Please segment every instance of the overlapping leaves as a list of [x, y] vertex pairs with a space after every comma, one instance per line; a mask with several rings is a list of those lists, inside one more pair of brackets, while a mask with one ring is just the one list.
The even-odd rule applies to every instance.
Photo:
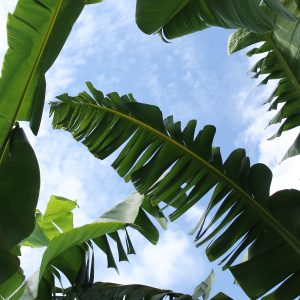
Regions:
[[[170, 217], [174, 220], [184, 213], [210, 191], [215, 188], [206, 212], [212, 216], [212, 222], [204, 227], [200, 223], [200, 229], [196, 239], [198, 243], [212, 241], [207, 250], [208, 259], [214, 260], [226, 254], [229, 255], [223, 259], [224, 268], [230, 268], [240, 284], [250, 297], [256, 298], [264, 294], [277, 284], [286, 280], [283, 285], [288, 285], [292, 277], [288, 278], [292, 274], [299, 272], [299, 226], [296, 215], [299, 214], [299, 191], [282, 191], [272, 196], [269, 195], [272, 173], [264, 164], [251, 165], [243, 149], [234, 150], [223, 163], [219, 149], [212, 146], [215, 130], [214, 126], [206, 126], [195, 134], [196, 121], [190, 121], [182, 131], [180, 122], [174, 123], [172, 116], [164, 119], [161, 112], [157, 107], [136, 102], [131, 95], [120, 97], [116, 92], [105, 96], [88, 83], [92, 96], [84, 92], [75, 97], [71, 97], [65, 94], [58, 97], [59, 101], [51, 104], [54, 128], [62, 128], [72, 133], [74, 138], [86, 145], [91, 153], [98, 158], [103, 159], [122, 147], [121, 151], [112, 165], [126, 181], [131, 180], [139, 192], [144, 194], [150, 199], [152, 204], [163, 202], [176, 208]], [[252, 244], [252, 256], [244, 264], [233, 266], [234, 261]], [[274, 270], [259, 262], [268, 254], [271, 261], [280, 260], [285, 263], [279, 265], [274, 276]], [[291, 205], [295, 214], [288, 218], [283, 216], [279, 209], [274, 210], [272, 204], [283, 209], [286, 203], [282, 199]], [[269, 277], [267, 282], [252, 277], [254, 271]], [[266, 232], [272, 237], [272, 243], [267, 243]], [[245, 272], [250, 264], [252, 272]], [[293, 293], [298, 289], [293, 285]]]
[[[251, 71], [255, 73], [254, 78], [265, 76], [261, 84], [267, 84], [269, 80], [275, 79], [279, 80], [275, 89], [265, 103], [271, 103], [268, 110], [277, 110], [278, 112], [269, 123], [269, 125], [281, 123], [279, 128], [272, 138], [278, 137], [284, 132], [300, 125], [300, 49], [300, 22], [298, 18], [297, 22], [288, 20], [280, 16], [273, 16], [278, 27], [274, 32], [262, 34], [256, 34], [243, 29], [236, 31], [231, 37], [229, 41], [229, 52], [232, 53], [242, 49], [248, 46], [252, 46], [259, 42], [263, 42], [249, 51], [248, 52], [249, 57], [256, 54], [264, 54], [253, 67]], [[285, 0], [284, 4], [289, 11], [299, 18], [300, 17], [300, 10], [295, 0]], [[284, 157], [284, 159], [300, 153], [300, 134], [297, 138]]]
[[137, 24], [142, 31], [148, 34], [159, 32], [168, 39], [179, 37], [187, 34], [205, 29], [211, 26], [217, 26], [225, 28], [245, 28], [254, 32], [261, 33], [268, 32], [276, 28], [275, 23], [265, 10], [274, 12], [279, 15], [288, 20], [295, 20], [295, 18], [282, 4], [280, 0], [267, 0], [263, 1], [255, 0], [183, 0], [137, 0], [136, 17]]
[[[159, 236], [158, 231], [145, 212], [148, 212], [155, 218], [162, 223], [164, 218], [163, 214], [159, 212], [158, 207], [153, 207], [149, 209], [147, 204], [144, 204], [144, 196], [135, 193], [116, 206], [116, 207], [107, 212], [94, 222], [77, 228], [73, 228], [73, 223], [70, 217], [71, 212], [77, 202], [63, 198], [52, 196], [49, 202], [44, 215], [38, 214], [39, 221], [37, 223], [40, 229], [39, 233], [34, 232], [23, 244], [33, 247], [40, 247], [43, 242], [48, 240], [39, 270], [24, 284], [23, 283], [17, 290], [17, 286], [13, 287], [18, 291], [8, 299], [19, 299], [21, 292], [22, 296], [20, 299], [51, 299], [51, 293], [56, 292], [55, 279], [61, 280], [58, 270], [64, 274], [72, 286], [79, 286], [85, 277], [82, 273], [85, 266], [90, 264], [92, 245], [91, 240], [102, 250], [107, 257], [108, 267], [114, 267], [117, 271], [117, 265], [111, 247], [111, 243], [116, 244], [119, 261], [128, 261], [127, 255], [135, 253], [133, 246], [126, 228], [131, 227], [137, 230], [151, 242], [156, 245]], [[10, 286], [10, 282], [5, 283], [7, 284], [0, 287], [4, 290]], [[122, 230], [124, 233], [125, 247], [120, 234]], [[54, 228], [58, 229], [60, 233], [54, 231]], [[54, 227], [50, 226], [51, 222]]]
[[86, 299], [93, 300], [100, 299], [115, 300], [122, 299], [138, 300], [147, 299], [151, 300], [176, 299], [188, 300], [197, 299], [190, 296], [172, 292], [169, 290], [164, 290], [138, 284], [128, 285], [124, 285], [112, 283], [94, 282], [94, 254], [92, 244], [89, 242], [89, 249], [87, 253], [87, 259], [85, 259], [77, 275], [76, 280], [71, 287], [65, 288], [61, 287], [56, 289], [53, 299], [57, 300], [60, 299]]

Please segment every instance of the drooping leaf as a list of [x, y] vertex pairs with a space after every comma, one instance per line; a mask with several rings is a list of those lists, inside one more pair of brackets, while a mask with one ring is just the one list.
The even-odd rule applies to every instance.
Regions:
[[[241, 28], [230, 36], [228, 49], [230, 54], [249, 46], [253, 48], [247, 52], [248, 56], [252, 56], [256, 54], [264, 54], [264, 56], [258, 60], [251, 70], [254, 74], [255, 78], [263, 76], [262, 84], [267, 84], [269, 80], [275, 79], [279, 80], [275, 89], [265, 103], [271, 103], [268, 110], [278, 110], [277, 114], [270, 120], [269, 125], [280, 123], [282, 124], [272, 138], [278, 137], [284, 132], [300, 125], [299, 117], [300, 115], [300, 54], [300, 18], [300, 10], [297, 6], [294, 0], [285, 0], [284, 3], [287, 10], [297, 16], [297, 21], [292, 21], [281, 16], [273, 17], [276, 23], [278, 28], [271, 33], [257, 34]], [[298, 137], [294, 143], [285, 155], [283, 159], [299, 154], [300, 150]], [[258, 42], [263, 43], [255, 47]]]
[[197, 299], [201, 297], [202, 297], [203, 300], [208, 300], [211, 290], [215, 275], [214, 276], [214, 271], [212, 270], [208, 277], [195, 288], [192, 297], [194, 298], [192, 299]]
[[40, 182], [40, 176], [38, 163], [35, 154], [28, 141], [23, 130], [17, 125], [10, 134], [9, 144], [6, 148], [0, 161], [0, 248], [10, 250], [25, 238], [30, 235], [34, 228], [35, 224], [35, 211], [39, 194]]
[[[261, 293], [266, 293], [270, 289], [289, 277], [295, 270], [289, 268], [288, 260], [299, 257], [299, 240], [297, 231], [290, 231], [290, 226], [295, 220], [295, 216], [287, 222], [278, 216], [270, 204], [275, 198], [269, 195], [272, 174], [268, 167], [262, 164], [256, 164], [252, 166], [243, 149], [234, 150], [223, 164], [219, 149], [212, 146], [213, 137], [215, 130], [212, 126], [206, 126], [199, 133], [195, 133], [196, 122], [191, 120], [182, 131], [179, 121], [175, 124], [172, 117], [163, 119], [162, 114], [157, 107], [136, 102], [131, 95], [120, 97], [115, 92], [105, 97], [90, 84], [88, 85], [94, 98], [83, 92], [76, 97], [65, 95], [58, 97], [60, 101], [50, 104], [53, 115], [53, 124], [55, 128], [62, 128], [71, 132], [75, 139], [84, 143], [95, 157], [104, 159], [122, 146], [123, 148], [112, 165], [126, 181], [131, 180], [139, 192], [145, 194], [152, 204], [163, 202], [176, 209], [170, 216], [172, 221], [183, 214], [213, 188], [214, 190], [205, 215], [211, 214], [211, 220], [207, 225], [199, 223], [199, 232], [196, 237], [197, 245], [211, 241], [206, 251], [209, 259], [214, 260], [222, 257], [223, 269], [229, 268], [233, 271], [233, 265], [237, 258], [253, 244], [263, 244], [263, 249], [269, 244], [271, 253], [274, 261], [279, 259], [285, 261], [284, 254], [286, 251], [293, 252], [292, 256], [286, 260], [277, 271], [280, 276], [273, 276], [264, 265], [255, 262], [254, 267], [257, 273], [263, 268], [269, 279], [268, 283], [260, 280]], [[251, 279], [253, 272], [244, 272], [241, 280], [252, 282], [254, 286], [256, 281]], [[265, 244], [265, 232], [269, 232], [273, 243]], [[293, 202], [292, 206], [297, 212], [297, 203]], [[261, 253], [256, 252], [254, 256], [258, 258]], [[250, 296], [254, 295], [245, 288]], [[284, 246], [277, 251], [280, 244]], [[299, 196], [300, 192], [294, 191]]]
[[[278, 295], [273, 299], [280, 299], [279, 295], [292, 295], [299, 296], [300, 290], [295, 280], [298, 276], [300, 269], [300, 255], [298, 254], [289, 247], [283, 241], [273, 230], [268, 228], [260, 232], [259, 238], [255, 240], [248, 250], [248, 259], [244, 262], [230, 268], [235, 278], [247, 294], [252, 298], [257, 298], [263, 295], [274, 286], [274, 281], [282, 284], [274, 291], [274, 295]], [[274, 216], [280, 221], [300, 240], [300, 226], [299, 222], [300, 206], [299, 196], [300, 192], [296, 190], [282, 190], [271, 196], [268, 200], [268, 205]], [[249, 274], [255, 274], [256, 274], [252, 280], [249, 280]], [[257, 264], [261, 267], [259, 272], [257, 272]], [[287, 297], [287, 299], [293, 299], [293, 297]]]
[[74, 23], [81, 12], [85, 4], [85, 0], [41, 0], [35, 1], [19, 0], [13, 14], [8, 14], [7, 31], [9, 48], [5, 56], [0, 81], [0, 154], [8, 139], [8, 135], [16, 120], [21, 120], [30, 121], [30, 125], [34, 133], [37, 134], [39, 127], [44, 103], [46, 82], [45, 84], [45, 74], [54, 62], [56, 58], [63, 46], [71, 30]]
[[173, 292], [169, 290], [164, 290], [142, 285], [134, 284], [136, 285], [124, 285], [112, 283], [107, 283], [97, 282], [91, 287], [85, 291], [81, 292], [81, 299], [85, 300], [108, 299], [122, 300], [125, 296], [126, 299], [137, 300], [145, 299], [158, 300], [168, 299], [179, 300], [190, 300], [194, 299], [191, 296]]
[[[71, 229], [54, 237], [50, 240], [45, 252], [39, 269], [29, 280], [25, 285], [25, 291], [23, 297], [31, 295], [30, 299], [42, 295], [47, 295], [49, 287], [54, 288], [54, 282], [52, 276], [57, 277], [52, 269], [54, 267], [63, 273], [73, 286], [77, 284], [89, 283], [92, 280], [90, 276], [86, 276], [90, 270], [90, 251], [92, 247], [90, 240], [94, 240], [95, 244], [106, 254], [108, 261], [112, 260], [113, 264], [109, 266], [117, 268], [110, 245], [107, 238], [110, 237], [116, 241], [119, 257], [124, 257], [125, 253], [118, 231], [129, 226], [139, 231], [151, 242], [156, 244], [158, 240], [158, 232], [142, 208], [144, 197], [135, 193], [127, 198], [122, 202], [112, 209], [104, 214], [94, 222], [80, 227]], [[55, 199], [51, 198], [50, 202], [46, 211], [49, 217], [49, 207], [53, 207]], [[72, 202], [67, 202], [67, 204], [73, 207]], [[127, 235], [127, 243], [129, 237]]]
[[[217, 26], [225, 28], [245, 28], [254, 32], [261, 33], [272, 31], [275, 27], [275, 23], [268, 15], [265, 11], [266, 7], [261, 4], [261, 1], [255, 0], [187, 0], [183, 1], [177, 0], [137, 0], [136, 15], [136, 21], [138, 26], [144, 33], [151, 34], [159, 31], [166, 38], [171, 39], [205, 29], [211, 26]], [[295, 17], [282, 4], [280, 0], [274, 0], [270, 1], [265, 1], [271, 11], [289, 20], [295, 21]]]

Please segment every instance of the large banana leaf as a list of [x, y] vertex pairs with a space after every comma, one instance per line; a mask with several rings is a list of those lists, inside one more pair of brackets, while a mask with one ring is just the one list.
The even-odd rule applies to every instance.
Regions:
[[[84, 269], [90, 262], [90, 251], [92, 247], [91, 240], [107, 255], [108, 267], [117, 267], [109, 240], [110, 239], [116, 244], [119, 257], [119, 261], [128, 260], [127, 254], [134, 254], [135, 253], [128, 233], [126, 229], [129, 226], [137, 230], [151, 242], [156, 244], [159, 236], [158, 231], [149, 218], [144, 207], [145, 197], [135, 193], [126, 199], [111, 210], [107, 212], [94, 222], [77, 228], [65, 228], [66, 231], [57, 235], [50, 235], [53, 231], [51, 227], [47, 226], [40, 226], [43, 235], [49, 238], [48, 245], [42, 259], [41, 265], [38, 271], [24, 284], [19, 287], [15, 286], [17, 292], [16, 296], [12, 296], [11, 300], [19, 299], [19, 293], [23, 294], [20, 299], [38, 299], [51, 299], [51, 293], [55, 288], [54, 277], [60, 279], [57, 269], [62, 272], [73, 286], [80, 285], [87, 275], [82, 273]], [[66, 199], [60, 198], [56, 198], [52, 196], [45, 213], [42, 217], [47, 216], [50, 220], [50, 207], [55, 210], [54, 216], [57, 216], [57, 210], [52, 205], [58, 201], [64, 201], [59, 205], [68, 206], [73, 206], [74, 202]], [[162, 214], [158, 212], [158, 208], [152, 207], [152, 216], [160, 221], [164, 218]], [[125, 231], [125, 237], [127, 252], [125, 250], [118, 231]], [[5, 285], [0, 286], [0, 291], [10, 286], [8, 281]], [[31, 241], [30, 246], [40, 246], [40, 243], [34, 244]], [[71, 211], [65, 207], [65, 211]]]
[[261, 33], [272, 31], [275, 27], [275, 23], [268, 15], [265, 11], [267, 5], [268, 9], [272, 11], [288, 20], [295, 20], [295, 18], [282, 4], [280, 0], [265, 0], [263, 6], [259, 0], [162, 0], [137, 0], [136, 9], [136, 20], [137, 24], [142, 31], [148, 34], [159, 32], [166, 38], [171, 39], [205, 29], [211, 26], [217, 26], [225, 28], [246, 28], [254, 32]]
[[8, 140], [8, 135], [16, 120], [22, 120], [29, 121], [33, 132], [37, 134], [41, 118], [44, 103], [45, 91], [45, 74], [52, 65], [63, 46], [71, 30], [73, 24], [76, 20], [81, 12], [85, 4], [86, 0], [40, 0], [36, 1], [30, 0], [19, 0], [13, 14], [8, 14], [7, 31], [9, 48], [5, 56], [0, 81], [0, 153], [2, 152], [5, 144]]
[[126, 297], [125, 299], [136, 300], [141, 300], [145, 299], [154, 300], [193, 300], [192, 296], [173, 292], [169, 290], [160, 289], [142, 285], [135, 284], [131, 285], [124, 285], [113, 283], [106, 283], [98, 282], [89, 288], [79, 293], [80, 299], [85, 300], [107, 299], [108, 300], [122, 300]]
[[[13, 294], [14, 294], [14, 298], [12, 299], [20, 299], [18, 298], [22, 295], [21, 291], [16, 291], [17, 288], [23, 284], [25, 277], [23, 274], [23, 272], [20, 268], [17, 272], [6, 281], [2, 284], [0, 286], [0, 298], [3, 299], [9, 299], [9, 296]], [[0, 257], [2, 257], [2, 253], [1, 255]]]
[[30, 235], [34, 228], [35, 222], [35, 211], [39, 194], [40, 182], [39, 166], [33, 150], [28, 141], [23, 130], [17, 125], [11, 132], [9, 136], [9, 142], [1, 158], [0, 162], [0, 247], [1, 251], [0, 272], [0, 284], [5, 281], [17, 271], [19, 267], [19, 260], [13, 253], [13, 249], [17, 244]]
[[[300, 125], [300, 30], [300, 19], [296, 22], [292, 22], [280, 16], [273, 17], [278, 27], [273, 33], [257, 34], [241, 29], [232, 34], [229, 40], [229, 53], [233, 53], [248, 46], [252, 46], [252, 49], [246, 53], [250, 56], [263, 53], [266, 54], [250, 69], [255, 73], [254, 78], [265, 76], [261, 84], [267, 84], [269, 80], [275, 79], [279, 80], [275, 89], [269, 98], [265, 103], [271, 103], [269, 110], [278, 110], [278, 112], [269, 123], [269, 125], [280, 123], [282, 124], [272, 138], [278, 137], [284, 132]], [[296, 140], [284, 157], [284, 159], [300, 153], [300, 134]], [[300, 18], [300, 10], [294, 0], [285, 0], [284, 3], [289, 11]], [[259, 42], [263, 42], [258, 46], [253, 46]]]
[[[78, 299], [76, 298], [94, 300], [98, 299], [115, 300], [122, 299], [140, 300], [144, 299], [155, 300], [171, 299], [194, 300], [201, 298], [205, 300], [209, 298], [211, 288], [214, 278], [213, 270], [206, 280], [196, 287], [192, 296], [175, 293], [169, 290], [155, 288], [138, 284], [123, 285], [112, 283], [94, 282], [94, 254], [92, 244], [89, 244], [88, 251], [89, 252], [80, 269], [77, 275], [75, 284], [74, 282], [71, 287], [65, 289], [62, 285], [54, 290], [54, 295], [52, 299], [58, 300], [59, 299]], [[60, 279], [59, 273], [55, 271], [54, 275]], [[227, 300], [231, 298], [223, 298]]]
[[[176, 209], [170, 216], [173, 221], [184, 213], [210, 191], [214, 188], [214, 192], [207, 209], [207, 214], [212, 214], [212, 222], [204, 228], [202, 223], [196, 241], [204, 242], [210, 240], [220, 233], [207, 249], [209, 259], [214, 260], [229, 253], [224, 268], [231, 267], [237, 257], [252, 244], [262, 244], [262, 251], [254, 251], [251, 265], [255, 271], [269, 276], [268, 282], [256, 280], [253, 272], [239, 272], [239, 266], [230, 268], [240, 284], [250, 297], [264, 294], [281, 282], [299, 270], [299, 225], [296, 220], [299, 213], [299, 203], [295, 199], [300, 196], [300, 191], [283, 191], [270, 197], [269, 192], [272, 176], [271, 171], [263, 164], [251, 165], [243, 149], [234, 150], [223, 163], [219, 149], [212, 146], [215, 130], [214, 126], [206, 126], [195, 135], [196, 121], [192, 121], [182, 130], [179, 122], [174, 123], [172, 116], [164, 119], [161, 112], [157, 107], [135, 102], [132, 95], [120, 97], [116, 92], [105, 96], [90, 84], [87, 84], [93, 96], [83, 92], [76, 97], [71, 97], [66, 94], [57, 97], [61, 101], [51, 103], [54, 128], [62, 128], [72, 133], [74, 138], [86, 145], [91, 153], [102, 160], [121, 147], [123, 148], [112, 165], [126, 181], [132, 181], [139, 192], [147, 195], [153, 205], [162, 201]], [[269, 251], [271, 261], [282, 261], [276, 272], [257, 261]], [[284, 216], [284, 206], [283, 197], [295, 213], [288, 216]], [[206, 236], [207, 231], [218, 219], [220, 223]], [[266, 232], [272, 237], [271, 241], [265, 238]], [[281, 209], [272, 209], [273, 204]], [[248, 282], [253, 285], [248, 290]], [[240, 267], [244, 270], [245, 264]]]

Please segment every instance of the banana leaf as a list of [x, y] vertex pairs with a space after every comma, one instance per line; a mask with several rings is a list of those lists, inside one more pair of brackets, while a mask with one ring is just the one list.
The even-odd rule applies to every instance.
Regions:
[[149, 34], [158, 32], [164, 37], [168, 39], [173, 39], [188, 34], [205, 29], [211, 26], [217, 26], [225, 28], [244, 28], [257, 33], [263, 33], [271, 31], [275, 29], [276, 25], [274, 21], [269, 15], [268, 11], [273, 12], [288, 20], [295, 20], [293, 14], [283, 6], [280, 0], [265, 0], [263, 4], [258, 0], [183, 0], [137, 0], [136, 9], [136, 21], [138, 26], [144, 33]]
[[38, 163], [35, 154], [28, 141], [23, 130], [17, 125], [11, 132], [9, 136], [9, 142], [1, 158], [0, 162], [0, 248], [1, 252], [0, 273], [0, 284], [9, 279], [19, 268], [19, 260], [13, 250], [21, 241], [30, 235], [34, 228], [35, 224], [35, 211], [39, 195], [40, 183], [40, 176]]
[[[93, 244], [103, 251], [107, 258], [108, 266], [117, 269], [117, 265], [111, 248], [111, 244], [116, 244], [119, 261], [128, 261], [127, 254], [135, 254], [127, 229], [129, 226], [138, 231], [153, 244], [157, 243], [159, 236], [158, 231], [143, 208], [145, 197], [136, 192], [112, 209], [104, 214], [92, 223], [76, 228], [68, 229], [58, 235], [48, 236], [49, 231], [47, 226], [41, 226], [44, 235], [49, 237], [48, 245], [44, 253], [40, 267], [27, 281], [14, 289], [19, 293], [23, 293], [21, 299], [51, 299], [51, 293], [56, 290], [54, 278], [59, 278], [59, 274], [58, 270], [64, 274], [72, 286], [83, 285], [93, 281], [93, 277], [87, 274], [87, 270], [91, 271], [91, 251], [93, 252]], [[54, 202], [61, 200], [62, 198], [55, 199], [52, 195], [44, 216], [47, 214], [49, 219], [49, 208], [53, 207]], [[126, 245], [125, 250], [120, 235], [121, 231], [124, 231]], [[74, 206], [73, 201], [66, 203], [67, 199], [63, 199], [64, 203], [60, 205]], [[152, 217], [157, 218], [156, 211]], [[162, 218], [161, 214], [158, 218]]]
[[[299, 126], [300, 124], [300, 71], [300, 25], [300, 10], [294, 0], [286, 0], [282, 2], [291, 13], [297, 17], [297, 21], [291, 21], [281, 16], [274, 16], [274, 20], [277, 25], [277, 29], [270, 33], [257, 34], [245, 29], [240, 29], [231, 35], [229, 40], [228, 51], [230, 54], [250, 46], [252, 48], [246, 53], [250, 56], [259, 54], [260, 58], [251, 69], [254, 74], [254, 78], [263, 77], [261, 84], [266, 84], [271, 80], [279, 80], [276, 86], [270, 97], [263, 103], [269, 105], [268, 111], [277, 110], [277, 114], [270, 120], [269, 125], [277, 124], [281, 124], [278, 130], [271, 138], [279, 137], [284, 132]], [[300, 151], [300, 142], [299, 144], [300, 134], [284, 156], [283, 159], [298, 155]]]
[[[270, 186], [272, 179], [272, 173], [268, 167], [262, 164], [255, 164], [251, 166], [250, 161], [243, 149], [234, 150], [224, 162], [219, 148], [212, 146], [215, 128], [209, 125], [195, 133], [196, 121], [192, 120], [182, 130], [180, 122], [174, 122], [173, 117], [163, 118], [161, 111], [155, 106], [136, 102], [132, 95], [120, 97], [116, 92], [105, 96], [88, 83], [92, 96], [84, 92], [75, 97], [65, 94], [58, 97], [59, 101], [51, 103], [51, 112], [53, 116], [53, 127], [69, 131], [77, 141], [82, 142], [96, 158], [103, 159], [121, 148], [112, 166], [125, 181], [132, 181], [136, 189], [147, 197], [153, 205], [163, 202], [174, 209], [170, 216], [171, 220], [177, 219], [212, 190], [213, 192], [205, 214], [204, 221], [207, 215], [211, 215], [211, 223], [199, 223], [196, 239], [197, 246], [209, 241], [210, 243], [206, 251], [209, 259], [214, 260], [222, 257], [221, 263], [225, 269], [229, 268], [235, 275], [239, 283], [249, 296], [254, 298], [264, 294], [277, 285], [287, 280], [295, 272], [299, 271], [299, 225], [296, 218], [299, 213], [299, 202], [294, 200], [300, 196], [300, 191], [281, 191], [280, 194], [270, 195]], [[253, 267], [257, 273], [268, 274], [268, 280], [257, 280], [253, 276], [253, 272], [242, 272], [241, 276], [233, 264], [243, 252], [247, 252], [252, 243], [255, 250], [258, 244], [262, 244], [262, 252], [254, 250]], [[275, 273], [266, 265], [261, 264], [260, 257], [269, 251], [273, 262], [278, 260], [282, 262]], [[285, 198], [290, 207], [295, 213], [286, 218], [284, 214], [284, 202], [280, 198]], [[273, 209], [277, 201], [280, 205], [280, 209]], [[268, 233], [271, 238], [266, 240], [266, 231]], [[240, 267], [244, 270], [246, 262]], [[248, 289], [248, 283], [253, 285]]]
[[4, 150], [4, 146], [8, 141], [8, 136], [16, 120], [29, 121], [34, 134], [37, 134], [39, 128], [44, 102], [46, 85], [45, 80], [45, 74], [54, 62], [62, 48], [71, 30], [74, 23], [80, 14], [85, 4], [85, 0], [41, 0], [35, 1], [19, 0], [13, 14], [9, 14], [7, 23], [8, 49], [4, 59], [0, 81], [0, 154]]

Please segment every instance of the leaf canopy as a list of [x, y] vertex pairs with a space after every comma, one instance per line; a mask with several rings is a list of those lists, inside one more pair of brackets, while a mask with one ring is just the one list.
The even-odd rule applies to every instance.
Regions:
[[[144, 206], [144, 196], [135, 193], [112, 209], [104, 214], [94, 222], [77, 228], [67, 228], [65, 232], [53, 235], [48, 235], [54, 231], [48, 226], [40, 226], [43, 235], [49, 238], [48, 245], [44, 253], [40, 267], [31, 277], [26, 283], [20, 286], [18, 292], [22, 292], [22, 296], [20, 299], [47, 299], [55, 287], [54, 277], [60, 279], [58, 270], [64, 274], [73, 286], [78, 285], [84, 280], [85, 276], [82, 272], [85, 266], [89, 265], [90, 257], [90, 253], [92, 245], [91, 240], [102, 250], [107, 257], [108, 267], [114, 267], [117, 271], [117, 266], [110, 243], [112, 242], [116, 244], [119, 261], [128, 261], [127, 254], [135, 254], [133, 246], [126, 228], [129, 226], [137, 230], [143, 235], [152, 243], [156, 244], [159, 236], [158, 231], [151, 221], [142, 207]], [[56, 196], [52, 196], [45, 212], [41, 219], [56, 220], [58, 219], [52, 216], [58, 216], [58, 211], [54, 205], [57, 203], [60, 207], [64, 207], [65, 212], [72, 214], [71, 210], [73, 209], [76, 202]], [[120, 230], [125, 231], [126, 252], [119, 234]], [[153, 216], [157, 219], [157, 212], [154, 207], [154, 212]], [[24, 245], [36, 246], [32, 243], [25, 242]], [[160, 222], [163, 215], [159, 214]], [[4, 284], [2, 288], [7, 287]], [[13, 297], [12, 300], [17, 299]]]
[[[174, 122], [172, 117], [163, 119], [161, 111], [157, 107], [136, 102], [131, 95], [120, 97], [116, 92], [105, 96], [88, 83], [92, 96], [84, 92], [75, 97], [71, 97], [65, 94], [58, 97], [60, 101], [51, 103], [51, 110], [54, 128], [62, 128], [72, 133], [73, 137], [84, 144], [95, 157], [103, 159], [122, 147], [120, 152], [112, 165], [126, 181], [131, 180], [139, 192], [145, 194], [154, 205], [163, 202], [168, 206], [172, 206], [176, 209], [170, 216], [173, 221], [183, 214], [214, 188], [205, 216], [211, 215], [212, 221], [208, 224], [200, 223], [196, 240], [198, 245], [211, 241], [206, 251], [209, 259], [213, 261], [223, 256], [222, 265], [230, 269], [249, 296], [255, 298], [264, 294], [281, 282], [288, 283], [292, 274], [299, 271], [299, 225], [297, 219], [300, 211], [299, 201], [294, 200], [300, 197], [300, 192], [295, 190], [285, 190], [271, 196], [269, 194], [272, 172], [264, 164], [256, 164], [252, 166], [244, 150], [240, 149], [233, 151], [223, 164], [219, 149], [212, 146], [215, 130], [213, 126], [206, 126], [195, 134], [196, 121], [190, 121], [182, 131], [180, 122]], [[246, 262], [236, 266], [232, 265], [240, 255], [249, 249], [252, 254]], [[283, 212], [286, 203], [290, 203], [295, 213], [287, 217]], [[256, 280], [253, 276], [256, 272], [268, 276], [268, 280]], [[280, 259], [282, 264], [278, 265], [275, 274], [269, 264]], [[249, 265], [253, 268], [253, 272], [245, 272]], [[267, 252], [271, 260], [264, 260]], [[266, 238], [266, 232], [272, 241]], [[261, 264], [262, 259], [266, 264]]]

